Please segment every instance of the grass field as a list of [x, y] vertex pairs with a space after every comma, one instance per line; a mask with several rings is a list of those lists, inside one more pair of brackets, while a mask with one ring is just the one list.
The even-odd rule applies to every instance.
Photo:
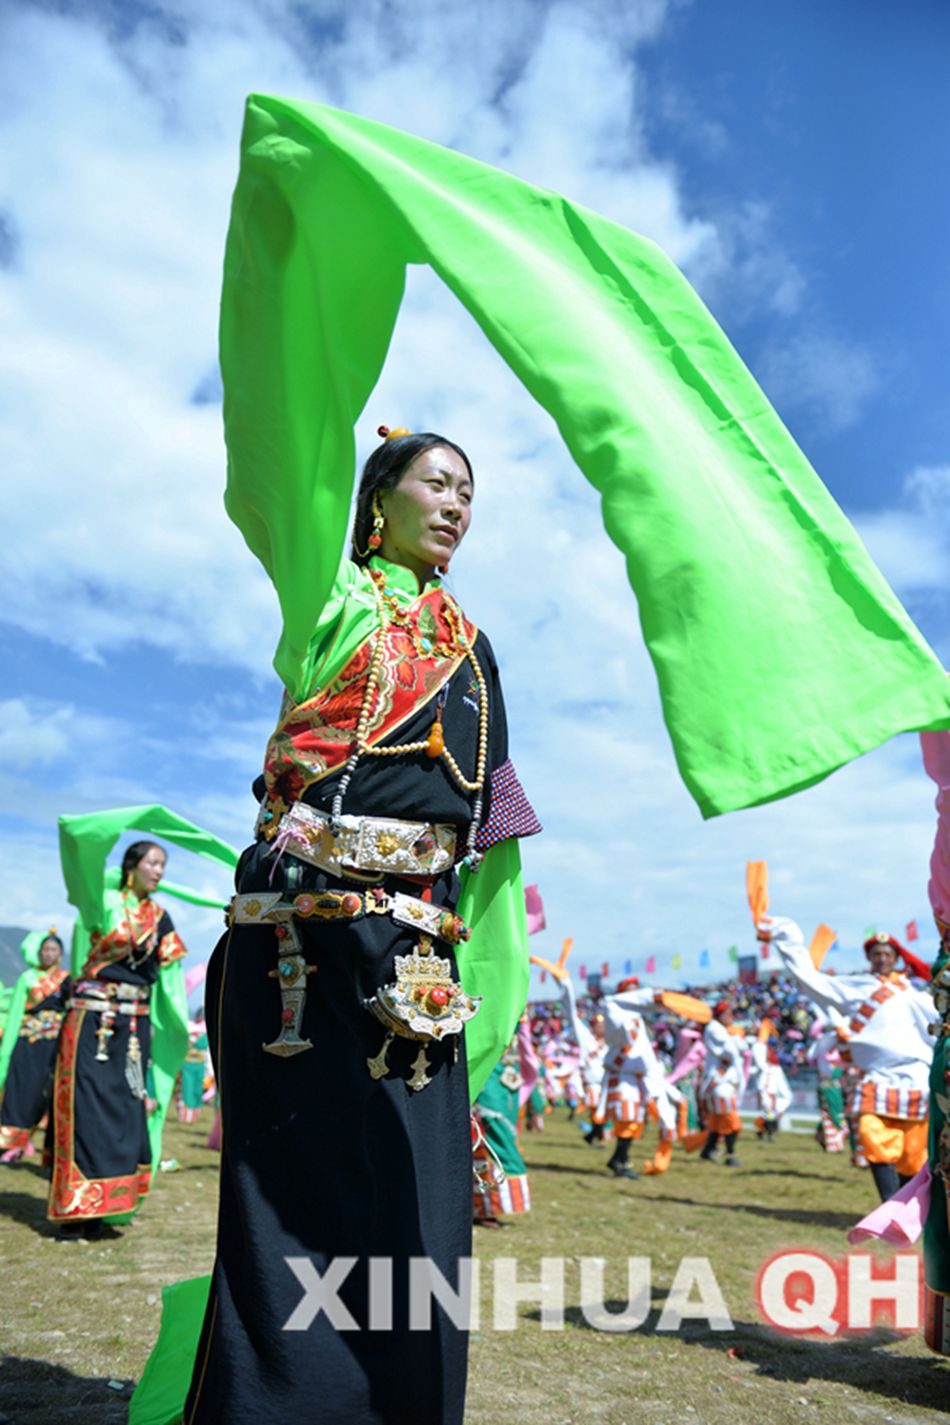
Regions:
[[[499, 1229], [475, 1233], [482, 1283], [482, 1316], [473, 1340], [467, 1425], [746, 1425], [860, 1421], [916, 1425], [945, 1422], [950, 1406], [950, 1368], [927, 1352], [919, 1335], [904, 1337], [884, 1328], [835, 1340], [782, 1336], [762, 1326], [755, 1298], [755, 1278], [766, 1259], [784, 1248], [806, 1248], [838, 1259], [846, 1249], [845, 1232], [875, 1201], [870, 1174], [853, 1170], [843, 1155], [825, 1156], [808, 1136], [789, 1134], [760, 1145], [748, 1131], [739, 1143], [744, 1166], [732, 1171], [676, 1152], [668, 1174], [619, 1183], [604, 1170], [606, 1152], [588, 1147], [560, 1110], [523, 1144], [531, 1173], [533, 1211]], [[216, 1203], [216, 1156], [203, 1147], [209, 1124], [207, 1113], [196, 1126], [170, 1125], [163, 1150], [181, 1161], [181, 1172], [160, 1174], [150, 1199], [133, 1225], [91, 1244], [56, 1244], [45, 1219], [45, 1182], [37, 1168], [0, 1168], [0, 1343], [6, 1356], [0, 1372], [0, 1408], [14, 1425], [116, 1425], [126, 1419], [128, 1397], [158, 1331], [161, 1285], [211, 1267]], [[537, 1278], [542, 1257], [566, 1258], [565, 1329], [543, 1330], [536, 1301], [519, 1306], [517, 1330], [492, 1329], [493, 1258], [516, 1258], [519, 1280]], [[623, 1334], [593, 1330], [580, 1311], [579, 1258], [606, 1258], [604, 1298], [617, 1312], [627, 1303], [627, 1258], [648, 1256], [652, 1263], [652, 1310], [641, 1328]], [[681, 1256], [707, 1257], [733, 1320], [731, 1332], [688, 1321], [673, 1335], [655, 1328]]]

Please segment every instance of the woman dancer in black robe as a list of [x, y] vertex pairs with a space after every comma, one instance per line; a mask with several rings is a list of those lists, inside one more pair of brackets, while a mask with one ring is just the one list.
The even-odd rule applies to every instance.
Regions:
[[152, 1173], [145, 1086], [151, 1039], [150, 1000], [160, 968], [187, 953], [167, 912], [151, 898], [165, 869], [165, 851], [153, 842], [139, 841], [128, 847], [123, 856], [120, 892], [107, 892], [105, 911], [108, 923], [92, 934], [88, 957], [74, 984], [60, 1038], [55, 1068], [51, 1133], [53, 1161], [48, 1216], [58, 1225], [61, 1239], [100, 1236], [103, 1219], [134, 1211], [149, 1190]]
[[[464, 1409], [467, 1338], [459, 1309], [430, 1304], [419, 1283], [431, 1271], [464, 1301], [471, 1236], [472, 1161], [464, 1025], [479, 1008], [459, 983], [456, 956], [468, 932], [459, 919], [459, 862], [485, 902], [514, 894], [524, 923], [521, 877], [501, 867], [513, 838], [540, 830], [508, 760], [506, 721], [495, 659], [487, 638], [470, 624], [437, 578], [466, 533], [471, 516], [473, 475], [466, 454], [442, 436], [401, 434], [389, 439], [367, 461], [360, 488], [351, 559], [345, 559], [310, 648], [308, 686], [286, 697], [259, 782], [258, 838], [241, 859], [229, 931], [213, 954], [208, 977], [209, 1030], [221, 1103], [223, 1134], [218, 1248], [211, 1293], [184, 1418], [188, 1425], [235, 1425], [272, 1419], [337, 1425], [460, 1425]], [[318, 1312], [313, 1293], [320, 1277], [331, 1285]]]
[[32, 1136], [49, 1108], [57, 1043], [69, 994], [69, 973], [61, 964], [64, 949], [62, 940], [52, 930], [43, 940], [38, 949], [36, 970], [26, 972], [30, 982], [24, 994], [22, 1014], [17, 1025], [9, 1018], [4, 1032], [16, 1035], [4, 1082], [0, 1118], [0, 1161], [8, 1164], [33, 1154]]

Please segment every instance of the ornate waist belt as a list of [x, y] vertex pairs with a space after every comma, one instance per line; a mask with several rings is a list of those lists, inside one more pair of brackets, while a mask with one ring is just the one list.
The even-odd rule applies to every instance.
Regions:
[[73, 995], [69, 1001], [69, 1008], [93, 1009], [98, 1011], [108, 1009], [130, 1014], [147, 1013], [150, 996], [150, 988], [112, 981], [83, 981], [76, 982]]
[[[239, 894], [232, 898], [228, 913], [228, 924], [290, 924], [294, 919], [339, 920], [353, 921], [371, 915], [390, 915], [397, 923], [457, 945], [470, 934], [459, 916], [427, 901], [401, 893], [390, 894], [381, 887], [374, 887], [364, 892], [348, 891], [302, 892], [289, 899], [281, 892]], [[291, 928], [289, 936], [295, 943], [295, 950], [300, 948], [296, 933]]]
[[57, 1037], [65, 1012], [57, 1010], [43, 1010], [25, 1013], [21, 1021], [18, 1037], [28, 1038], [31, 1042], [40, 1039]]
[[137, 1033], [138, 1018], [149, 1016], [150, 987], [131, 985], [117, 981], [77, 981], [74, 987], [75, 992], [69, 1003], [69, 1008], [97, 1013], [99, 1017], [99, 1026], [95, 1034], [97, 1044], [96, 1061], [106, 1063], [109, 1058], [109, 1041], [113, 1035], [116, 1013], [130, 1017], [130, 1033], [126, 1051], [125, 1078], [132, 1096], [144, 1102], [146, 1090], [140, 1042]]
[[434, 876], [450, 869], [455, 862], [457, 834], [455, 825], [440, 823], [431, 824], [390, 818], [344, 815], [333, 819], [328, 815], [298, 800], [281, 819], [274, 843], [274, 854], [279, 856], [286, 852], [331, 874], [364, 881], [380, 874], [411, 876]]

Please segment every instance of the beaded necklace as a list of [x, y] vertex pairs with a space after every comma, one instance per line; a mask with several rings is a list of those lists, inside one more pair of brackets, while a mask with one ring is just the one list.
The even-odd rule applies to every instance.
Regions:
[[[136, 927], [134, 911], [130, 911], [129, 902], [129, 893], [123, 889], [121, 896], [124, 911], [125, 925], [129, 938], [129, 952], [126, 958], [131, 969], [136, 969], [146, 961], [154, 948], [154, 933], [150, 934], [145, 942], [146, 948], [142, 954], [137, 954], [136, 939], [135, 931]], [[148, 899], [147, 895], [142, 899]]]
[[444, 741], [442, 725], [442, 700], [438, 703], [435, 719], [426, 738], [416, 742], [374, 747], [366, 741], [367, 728], [379, 693], [379, 676], [386, 650], [385, 640], [390, 624], [397, 623], [409, 629], [409, 622], [394, 596], [385, 591], [385, 575], [376, 570], [368, 570], [377, 606], [379, 621], [354, 737], [353, 749], [346, 763], [331, 805], [331, 819], [335, 821], [342, 815], [343, 800], [360, 756], [392, 757], [423, 752], [431, 759], [442, 757], [459, 788], [475, 795], [463, 862], [475, 872], [483, 858], [474, 846], [481, 822], [488, 749], [488, 693], [484, 675], [465, 630], [462, 614], [446, 594], [443, 608], [453, 636], [452, 644], [439, 643], [432, 649], [430, 640], [417, 638], [413, 632], [413, 642], [420, 657], [431, 650], [442, 656], [463, 656], [471, 665], [479, 691], [479, 719], [478, 746], [474, 781], [465, 777]]

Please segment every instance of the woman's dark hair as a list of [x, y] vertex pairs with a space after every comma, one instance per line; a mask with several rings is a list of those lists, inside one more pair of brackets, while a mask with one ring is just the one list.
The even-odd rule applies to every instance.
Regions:
[[63, 954], [65, 949], [63, 939], [55, 932], [50, 930], [42, 939], [39, 946], [40, 950], [48, 941], [54, 941], [59, 947], [61, 955]]
[[151, 848], [163, 850], [157, 843], [147, 840], [141, 840], [129, 845], [124, 852], [121, 865], [121, 875], [120, 886], [125, 886], [130, 872], [136, 868]]
[[368, 549], [368, 540], [373, 528], [373, 499], [376, 492], [394, 488], [411, 462], [425, 451], [437, 447], [446, 447], [454, 451], [464, 461], [474, 485], [474, 476], [468, 456], [455, 442], [435, 433], [415, 433], [386, 440], [369, 456], [363, 468], [359, 485], [352, 537], [351, 557], [358, 565], [366, 563], [373, 551]]

